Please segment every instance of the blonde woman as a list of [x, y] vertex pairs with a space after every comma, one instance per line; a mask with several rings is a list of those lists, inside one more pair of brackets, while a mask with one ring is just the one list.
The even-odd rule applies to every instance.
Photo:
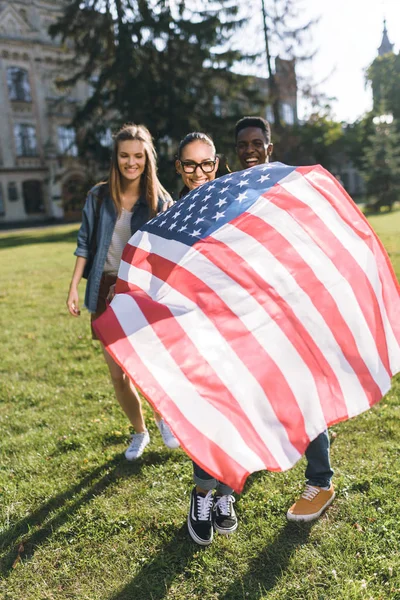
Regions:
[[[168, 207], [171, 199], [157, 177], [156, 154], [150, 133], [144, 125], [127, 124], [122, 127], [114, 137], [114, 142], [108, 181], [98, 184], [89, 191], [83, 210], [82, 223], [78, 233], [77, 246], [75, 253], [77, 257], [67, 300], [67, 306], [71, 315], [76, 317], [80, 316], [78, 286], [82, 276], [87, 278], [85, 306], [91, 314], [92, 322], [106, 310], [106, 301], [111, 286], [115, 283], [123, 248], [134, 233], [151, 218]], [[150, 440], [143, 416], [140, 397], [136, 389], [120, 367], [102, 347], [104, 356], [109, 369], [117, 400], [128, 418], [135, 432], [125, 453], [127, 460], [135, 460], [140, 457]], [[165, 444], [170, 448], [177, 448], [179, 444], [166, 423], [157, 412], [153, 414]], [[92, 328], [92, 339], [97, 339], [95, 334]]]

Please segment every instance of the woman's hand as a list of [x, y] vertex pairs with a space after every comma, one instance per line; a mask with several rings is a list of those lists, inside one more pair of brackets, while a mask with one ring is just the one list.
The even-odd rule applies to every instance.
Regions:
[[77, 288], [71, 285], [70, 289], [66, 304], [71, 315], [76, 317], [80, 316], [79, 303], [79, 298]]
[[174, 205], [174, 202], [171, 198], [171, 200], [164, 202], [164, 203], [160, 212], [164, 212]]
[[113, 299], [115, 295], [115, 290], [116, 284], [114, 284], [110, 286], [108, 294], [106, 300], [109, 302], [111, 302]]

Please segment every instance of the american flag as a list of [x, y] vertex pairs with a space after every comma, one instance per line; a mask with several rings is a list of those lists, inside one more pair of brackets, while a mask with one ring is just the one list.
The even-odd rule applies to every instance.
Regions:
[[329, 426], [366, 411], [390, 389], [392, 376], [400, 370], [400, 307], [399, 288], [387, 254], [365, 218], [335, 178], [319, 166], [293, 167], [273, 162], [228, 175], [204, 185], [149, 222], [131, 238], [124, 251], [118, 275], [116, 295], [106, 313], [95, 322], [96, 331], [110, 353], [154, 407], [164, 416], [189, 456], [212, 475], [240, 492], [249, 473], [265, 469], [277, 471], [289, 469], [299, 460], [310, 442]]

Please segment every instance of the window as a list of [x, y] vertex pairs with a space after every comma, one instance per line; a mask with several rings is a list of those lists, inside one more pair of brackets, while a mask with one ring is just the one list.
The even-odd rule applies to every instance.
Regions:
[[282, 103], [281, 106], [281, 112], [282, 120], [288, 125], [293, 125], [294, 123], [294, 110], [292, 106], [290, 104], [286, 103]]
[[8, 67], [7, 70], [7, 82], [10, 100], [17, 101], [28, 102], [32, 101], [30, 84], [27, 71], [18, 67]]
[[58, 126], [57, 130], [58, 134], [58, 150], [60, 154], [70, 156], [78, 156], [78, 150], [76, 144], [76, 139], [75, 132], [72, 128], [64, 126]]
[[9, 182], [8, 185], [8, 197], [9, 201], [17, 201], [18, 199], [18, 189], [16, 183], [17, 182]]
[[28, 180], [24, 181], [22, 186], [23, 190], [24, 207], [27, 214], [35, 214], [44, 212], [44, 208], [42, 186], [42, 182], [39, 180]]
[[16, 148], [17, 156], [37, 156], [37, 149], [36, 130], [34, 126], [26, 124], [15, 124], [14, 127], [14, 133]]

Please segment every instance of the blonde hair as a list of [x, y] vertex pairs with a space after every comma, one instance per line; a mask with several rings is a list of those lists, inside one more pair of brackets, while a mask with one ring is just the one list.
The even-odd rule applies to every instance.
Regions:
[[149, 209], [149, 213], [151, 218], [157, 214], [158, 210], [158, 201], [160, 197], [165, 202], [170, 200], [170, 196], [160, 182], [157, 175], [157, 155], [150, 132], [145, 126], [131, 123], [127, 123], [113, 136], [114, 140], [108, 181], [110, 194], [116, 208], [118, 215], [120, 215], [122, 210], [121, 195], [121, 180], [122, 176], [118, 166], [118, 147], [120, 142], [125, 141], [135, 140], [143, 142], [146, 159], [145, 168], [140, 181], [140, 187], [141, 193], [145, 196]]

